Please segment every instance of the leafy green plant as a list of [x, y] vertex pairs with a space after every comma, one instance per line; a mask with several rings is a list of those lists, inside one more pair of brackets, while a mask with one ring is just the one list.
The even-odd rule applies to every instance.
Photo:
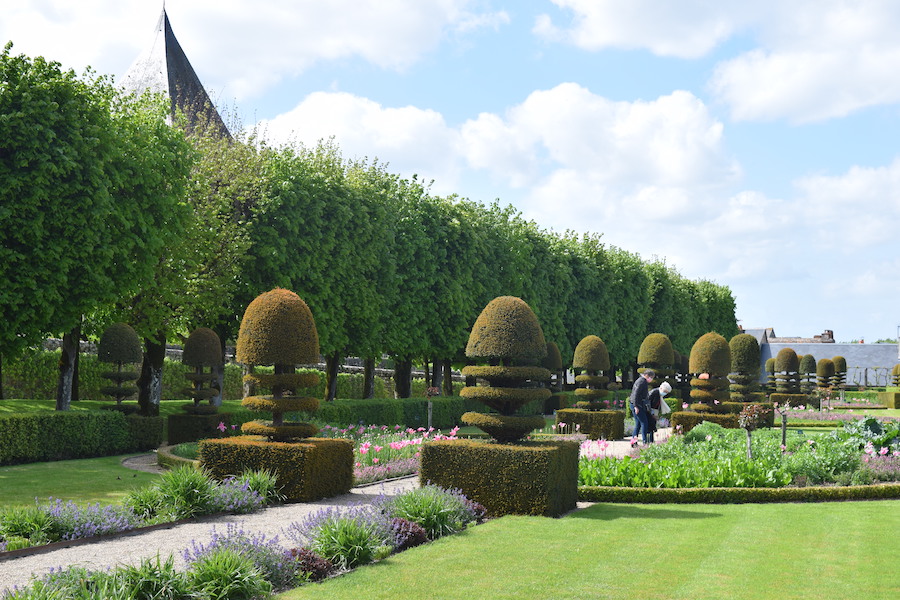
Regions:
[[37, 507], [12, 507], [0, 512], [0, 536], [5, 539], [16, 538], [25, 538], [33, 545], [45, 544], [60, 540], [60, 533], [56, 523], [51, 515]]
[[379, 555], [381, 546], [392, 546], [392, 537], [388, 522], [382, 513], [371, 506], [357, 506], [343, 512], [330, 508], [321, 510], [302, 521], [293, 523], [286, 529], [287, 535], [301, 546], [308, 545], [308, 548], [340, 569], [349, 569], [372, 562]]
[[247, 469], [234, 480], [239, 484], [245, 485], [251, 490], [258, 493], [263, 499], [266, 504], [280, 501], [284, 498], [280, 492], [280, 488], [277, 483], [277, 473], [266, 469], [258, 470]]
[[424, 528], [429, 539], [433, 540], [446, 535], [455, 533], [476, 519], [461, 493], [445, 490], [435, 485], [426, 485], [403, 494], [386, 499], [381, 508], [389, 518], [401, 518], [418, 524]]
[[208, 513], [212, 507], [215, 483], [206, 472], [189, 466], [184, 466], [164, 473], [156, 485], [162, 504], [174, 518], [180, 519]]
[[158, 555], [153, 559], [143, 559], [139, 566], [127, 565], [119, 567], [118, 573], [127, 589], [131, 591], [136, 598], [144, 598], [156, 600], [187, 600], [191, 597], [189, 581], [185, 573], [176, 570], [173, 556], [169, 555], [163, 562]]
[[272, 592], [272, 586], [265, 578], [260, 570], [256, 567], [251, 559], [230, 548], [220, 548], [202, 556], [192, 564], [188, 577], [194, 591], [192, 597], [201, 600], [252, 600], [259, 597], [268, 597]]

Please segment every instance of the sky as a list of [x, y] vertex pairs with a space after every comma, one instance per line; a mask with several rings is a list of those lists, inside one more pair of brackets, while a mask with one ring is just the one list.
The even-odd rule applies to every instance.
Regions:
[[[601, 233], [603, 242], [639, 254], [644, 260], [662, 259], [688, 279], [709, 279], [733, 290], [738, 322], [745, 328], [773, 327], [777, 336], [810, 337], [830, 328], [839, 342], [896, 338], [900, 329], [900, 45], [900, 2], [891, 0], [473, 0], [168, 0], [165, 5], [174, 33], [220, 110], [235, 116], [248, 129], [259, 126], [273, 143], [299, 142], [309, 145], [333, 136], [346, 158], [376, 158], [395, 173], [432, 180], [432, 193], [512, 206], [547, 230]], [[120, 78], [138, 55], [152, 44], [162, 0], [1, 0], [0, 39], [13, 41], [13, 53], [46, 57], [80, 73], [87, 67]]]

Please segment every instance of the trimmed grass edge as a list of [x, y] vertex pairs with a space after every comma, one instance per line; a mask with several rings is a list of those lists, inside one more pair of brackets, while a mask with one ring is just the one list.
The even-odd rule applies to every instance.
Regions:
[[859, 500], [892, 499], [900, 499], [900, 483], [890, 483], [862, 486], [821, 486], [774, 488], [635, 488], [592, 486], [582, 486], [578, 488], [578, 501], [597, 502], [655, 504], [667, 503], [686, 504], [696, 503], [701, 504], [778, 503], [793, 502], [825, 502]]

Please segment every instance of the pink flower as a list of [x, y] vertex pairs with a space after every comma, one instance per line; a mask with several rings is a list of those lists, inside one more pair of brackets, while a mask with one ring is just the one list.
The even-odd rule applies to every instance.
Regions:
[[717, 405], [720, 403], [719, 401], [714, 399], [714, 404]]
[[236, 430], [237, 426], [236, 424], [232, 424], [231, 427], [231, 428], [233, 431]]
[[220, 422], [217, 427], [217, 428], [219, 431], [224, 433], [226, 431], [226, 427], [224, 423], [225, 422]]
[[376, 453], [381, 451], [383, 447], [381, 446], [375, 445], [373, 448]]
[[706, 441], [710, 441], [712, 440], [712, 436], [710, 435], [708, 435], [705, 437]]
[[687, 402], [683, 402], [682, 404], [682, 408], [685, 409], [687, 409], [689, 406]]
[[786, 446], [783, 444], [782, 445], [781, 443], [780, 448], [783, 453], [786, 449]]
[[365, 453], [366, 455], [368, 451], [368, 447], [360, 447], [359, 452], [364, 455]]
[[373, 458], [373, 464], [375, 464], [379, 463], [379, 458], [375, 457], [377, 458]]
[[887, 447], [883, 447], [879, 450], [879, 454], [883, 456], [887, 454], [888, 453], [888, 449]]
[[900, 450], [895, 450], [892, 454], [893, 457], [900, 457]]
[[815, 445], [815, 441], [811, 439], [807, 441], [810, 446], [811, 446]]

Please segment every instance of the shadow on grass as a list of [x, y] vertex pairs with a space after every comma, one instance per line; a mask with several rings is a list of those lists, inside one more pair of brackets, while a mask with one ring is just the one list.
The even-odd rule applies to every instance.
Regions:
[[608, 521], [619, 519], [704, 519], [720, 517], [721, 513], [686, 508], [684, 509], [647, 507], [633, 504], [625, 505], [599, 503], [587, 508], [575, 511], [565, 516], [565, 518], [586, 519]]

